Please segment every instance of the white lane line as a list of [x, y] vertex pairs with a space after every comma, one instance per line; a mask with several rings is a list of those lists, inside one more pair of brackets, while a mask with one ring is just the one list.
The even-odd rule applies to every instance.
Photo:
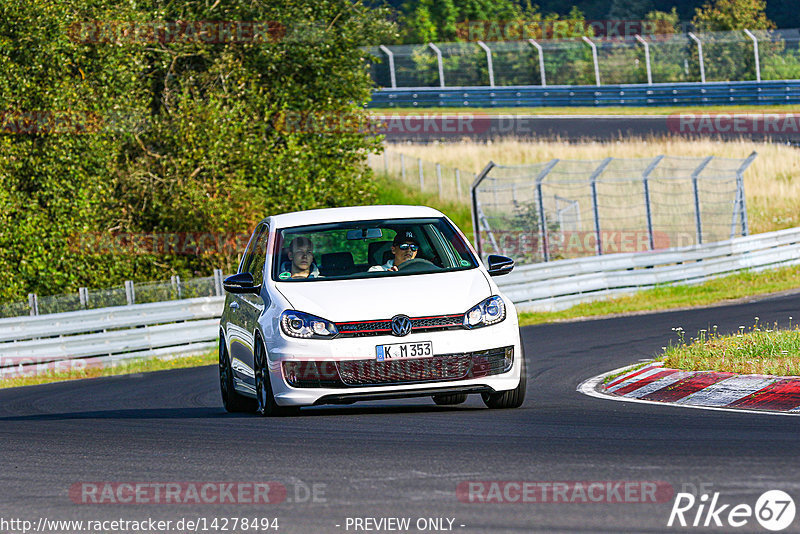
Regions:
[[673, 407], [713, 411], [731, 412], [741, 414], [784, 416], [790, 416], [799, 417], [800, 413], [793, 410], [792, 412], [783, 412], [767, 411], [748, 409], [747, 410], [731, 408], [702, 406], [697, 405], [669, 403], [612, 395], [598, 391], [598, 387], [602, 384], [606, 377], [619, 373], [633, 366], [628, 366], [619, 368], [585, 380], [577, 386], [576, 391], [591, 397], [620, 402], [638, 403], [656, 405], [663, 407]]
[[642, 380], [661, 371], [664, 370], [660, 367], [654, 367], [642, 373], [631, 378], [627, 379], [608, 389], [607, 391], [612, 393], [624, 387], [634, 383]]
[[669, 386], [682, 379], [692, 375], [690, 372], [686, 372], [680, 371], [664, 377], [635, 390], [624, 394], [624, 396], [632, 398], [640, 398]]
[[749, 375], [731, 377], [711, 385], [703, 389], [676, 401], [679, 404], [713, 406], [726, 406], [771, 384], [778, 380], [777, 378], [758, 377]]

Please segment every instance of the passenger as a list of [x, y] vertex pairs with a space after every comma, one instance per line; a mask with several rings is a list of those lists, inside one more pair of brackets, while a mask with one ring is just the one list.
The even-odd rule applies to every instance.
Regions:
[[399, 266], [407, 261], [415, 259], [419, 249], [419, 243], [412, 230], [402, 231], [397, 233], [392, 243], [391, 250], [393, 258], [388, 260], [385, 264], [373, 266], [369, 270], [370, 272], [385, 271], [397, 271]]
[[294, 279], [309, 278], [316, 278], [320, 277], [319, 269], [314, 262], [313, 243], [309, 238], [302, 236], [298, 236], [291, 241], [287, 254], [289, 261], [285, 262], [281, 265], [280, 279], [285, 279], [290, 278]]

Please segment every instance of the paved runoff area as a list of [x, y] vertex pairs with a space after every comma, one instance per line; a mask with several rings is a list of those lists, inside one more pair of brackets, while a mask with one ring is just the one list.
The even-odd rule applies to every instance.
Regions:
[[800, 413], [800, 377], [783, 377], [763, 375], [740, 375], [728, 372], [700, 371], [684, 371], [666, 368], [658, 361], [625, 373], [611, 381], [602, 388], [604, 393], [639, 400], [672, 403], [680, 405], [731, 408]]

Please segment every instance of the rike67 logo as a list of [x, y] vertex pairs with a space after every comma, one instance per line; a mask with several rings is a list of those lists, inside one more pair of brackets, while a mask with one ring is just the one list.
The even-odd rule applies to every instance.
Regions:
[[726, 526], [736, 528], [745, 526], [754, 518], [764, 528], [771, 531], [782, 531], [791, 525], [795, 517], [795, 504], [791, 496], [780, 490], [771, 490], [762, 494], [756, 502], [754, 507], [744, 503], [733, 505], [719, 503], [719, 492], [715, 492], [709, 501], [709, 495], [704, 493], [698, 499], [692, 493], [678, 493], [671, 511], [667, 526], [679, 525], [683, 527], [719, 527]]

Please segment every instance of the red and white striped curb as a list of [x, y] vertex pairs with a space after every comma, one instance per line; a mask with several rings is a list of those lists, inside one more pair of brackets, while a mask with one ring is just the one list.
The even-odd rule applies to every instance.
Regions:
[[603, 387], [604, 393], [632, 399], [678, 404], [678, 405], [761, 410], [780, 412], [800, 412], [800, 377], [781, 377], [762, 375], [740, 375], [728, 372], [700, 371], [684, 371], [666, 368], [659, 362], [655, 362], [638, 369], [629, 371], [614, 379]]

